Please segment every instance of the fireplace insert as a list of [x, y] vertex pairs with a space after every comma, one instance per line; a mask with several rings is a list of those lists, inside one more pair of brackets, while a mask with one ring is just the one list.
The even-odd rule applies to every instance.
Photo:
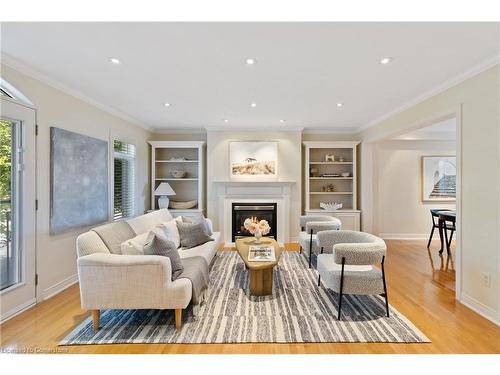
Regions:
[[277, 235], [277, 203], [257, 203], [232, 203], [232, 242], [239, 238], [251, 236], [253, 235], [244, 228], [244, 222], [247, 218], [251, 218], [256, 221], [267, 220], [270, 226], [270, 232], [265, 236], [276, 239]]

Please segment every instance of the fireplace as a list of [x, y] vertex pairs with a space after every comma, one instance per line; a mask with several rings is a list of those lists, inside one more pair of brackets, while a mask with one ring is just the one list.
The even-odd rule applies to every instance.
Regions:
[[263, 220], [267, 220], [271, 228], [269, 234], [265, 235], [277, 239], [277, 203], [236, 203], [232, 202], [232, 242], [239, 238], [244, 237], [253, 236], [244, 227], [244, 222], [248, 217], [258, 221]]

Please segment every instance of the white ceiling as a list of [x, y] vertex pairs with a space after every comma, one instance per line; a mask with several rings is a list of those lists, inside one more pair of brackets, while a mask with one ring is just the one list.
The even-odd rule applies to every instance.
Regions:
[[[499, 23], [1, 23], [1, 47], [5, 63], [17, 61], [46, 77], [153, 128], [198, 129], [206, 127], [241, 128], [297, 128], [353, 131], [361, 127], [481, 65], [496, 60], [500, 52]], [[387, 56], [395, 58], [391, 64], [381, 65], [378, 60]], [[257, 64], [248, 67], [244, 60], [249, 57], [257, 59]], [[109, 57], [117, 57], [123, 62], [119, 65], [109, 64]], [[346, 103], [341, 109], [336, 106], [337, 101]], [[162, 104], [167, 101], [172, 104], [168, 109]], [[254, 109], [249, 106], [251, 102], [258, 103]]]

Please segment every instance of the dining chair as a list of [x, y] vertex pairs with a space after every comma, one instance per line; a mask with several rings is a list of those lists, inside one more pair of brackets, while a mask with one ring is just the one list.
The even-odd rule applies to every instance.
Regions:
[[[435, 209], [430, 209], [432, 224], [432, 226], [430, 236], [428, 241], [427, 248], [429, 248], [430, 247], [434, 232], [435, 229], [439, 229], [439, 212], [446, 211], [450, 211], [450, 209], [439, 209], [433, 208]], [[444, 228], [445, 230], [445, 234], [446, 232], [446, 228]], [[449, 229], [451, 230], [451, 226]]]

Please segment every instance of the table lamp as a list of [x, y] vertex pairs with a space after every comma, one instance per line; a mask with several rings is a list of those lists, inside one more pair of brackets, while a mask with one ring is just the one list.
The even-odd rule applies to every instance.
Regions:
[[170, 183], [163, 182], [159, 184], [159, 185], [154, 192], [155, 196], [160, 196], [158, 199], [158, 205], [160, 209], [168, 208], [169, 204], [169, 200], [168, 196], [175, 195], [176, 195], [175, 191], [172, 188], [169, 184]]

